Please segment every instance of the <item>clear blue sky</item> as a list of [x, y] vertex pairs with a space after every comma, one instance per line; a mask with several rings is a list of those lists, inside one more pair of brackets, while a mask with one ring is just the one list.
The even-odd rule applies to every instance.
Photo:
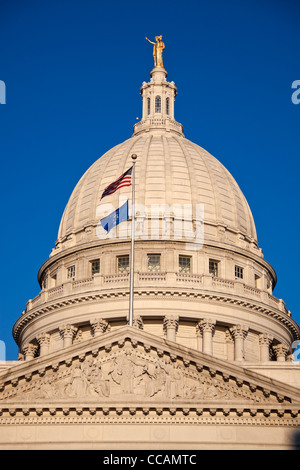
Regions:
[[136, 117], [141, 117], [141, 100], [139, 89], [143, 81], [149, 81], [149, 73], [153, 65], [152, 48], [143, 38], [162, 34], [166, 46], [164, 61], [170, 81], [174, 80], [178, 88], [175, 118], [183, 124], [185, 136], [217, 157], [232, 173], [246, 196], [255, 218], [259, 242], [266, 258], [276, 270], [279, 279], [274, 295], [285, 300], [296, 321], [300, 322], [299, 269], [299, 194], [300, 106], [292, 103], [292, 81], [300, 79], [300, 2], [290, 0], [166, 0], [161, 2], [82, 0], [0, 0], [0, 38], [1, 48], [0, 79], [6, 83], [6, 105], [0, 105], [1, 205], [1, 252], [0, 339], [6, 343], [7, 360], [17, 359], [17, 348], [12, 338], [12, 326], [24, 309], [27, 300], [38, 295], [37, 270], [48, 257], [55, 242], [62, 213], [74, 186], [87, 168], [107, 150], [131, 136]]

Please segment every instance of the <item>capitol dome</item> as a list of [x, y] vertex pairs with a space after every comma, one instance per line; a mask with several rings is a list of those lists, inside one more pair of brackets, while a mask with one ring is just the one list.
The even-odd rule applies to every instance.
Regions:
[[[78, 245], [83, 239], [82, 235], [87, 227], [95, 227], [99, 219], [97, 212], [103, 190], [111, 182], [115, 180], [131, 166], [131, 154], [138, 154], [136, 169], [136, 204], [148, 210], [155, 205], [171, 207], [200, 204], [204, 206], [205, 239], [211, 241], [224, 240], [224, 231], [227, 244], [236, 245], [243, 239], [246, 245], [257, 249], [255, 224], [248, 204], [242, 192], [233, 177], [219, 161], [202, 148], [188, 140], [181, 134], [172, 131], [159, 133], [143, 131], [110, 150], [94, 163], [81, 179], [74, 190], [66, 207], [60, 226], [57, 247], [64, 246], [69, 237], [74, 236]], [[131, 195], [127, 188], [123, 188], [108, 201], [117, 208], [120, 195], [127, 197]]]
[[64, 211], [55, 246], [37, 274], [41, 289], [37, 296], [29, 301], [13, 328], [13, 336], [20, 350], [18, 361], [11, 367], [8, 363], [0, 376], [0, 426], [5, 426], [4, 446], [11, 446], [11, 436], [17, 436], [19, 448], [40, 448], [133, 449], [244, 448], [287, 448], [295, 437], [293, 433], [300, 423], [300, 370], [293, 359], [293, 344], [300, 339], [299, 329], [284, 301], [273, 296], [277, 273], [265, 259], [258, 244], [254, 220], [247, 202], [235, 179], [219, 161], [199, 146], [184, 137], [182, 125], [175, 120], [174, 104], [177, 91], [174, 82], [169, 82], [157, 47], [165, 47], [158, 35], [154, 44], [157, 62], [151, 73], [151, 80], [142, 84], [143, 115], [141, 121], [135, 123], [132, 137], [108, 151], [89, 168], [77, 184]]
[[[290, 345], [299, 335], [298, 327], [281, 299], [276, 299], [272, 294], [276, 281], [276, 272], [265, 259], [258, 245], [254, 220], [245, 197], [232, 175], [219, 161], [199, 146], [184, 137], [182, 125], [175, 120], [174, 105], [177, 89], [174, 82], [168, 82], [165, 67], [154, 67], [150, 74], [151, 80], [142, 84], [143, 115], [141, 121], [135, 124], [132, 137], [108, 151], [89, 168], [77, 184], [66, 207], [61, 221], [57, 240], [49, 258], [40, 268], [38, 276], [42, 291], [36, 298], [29, 301], [25, 311], [14, 327], [14, 336], [22, 352], [30, 344], [38, 354], [64, 347], [64, 330], [72, 342], [91, 338], [97, 331], [106, 332], [128, 323], [132, 191], [130, 187], [123, 187], [101, 200], [103, 191], [133, 165], [132, 155], [136, 155], [135, 172], [135, 231], [134, 298], [134, 325], [151, 333], [229, 360], [259, 361], [261, 357], [273, 356], [277, 345], [283, 345], [286, 355], [291, 352]], [[128, 200], [129, 217], [107, 233], [100, 221]], [[235, 337], [242, 338], [243, 347], [234, 347]], [[211, 337], [207, 341], [207, 330]]]

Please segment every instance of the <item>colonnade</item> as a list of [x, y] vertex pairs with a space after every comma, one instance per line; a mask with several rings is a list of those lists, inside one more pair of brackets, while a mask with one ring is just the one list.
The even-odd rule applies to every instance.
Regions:
[[[241, 362], [245, 360], [245, 340], [248, 334], [249, 328], [241, 324], [237, 324], [228, 327], [225, 340], [227, 347], [227, 359]], [[196, 324], [197, 350], [209, 355], [213, 355], [213, 338], [216, 327], [216, 321], [209, 318], [198, 320]], [[277, 344], [272, 346], [274, 338], [270, 335], [262, 332], [259, 336], [260, 362], [265, 362], [270, 361], [272, 350], [276, 358], [277, 362], [285, 362], [290, 348], [285, 344]], [[36, 342], [31, 342], [24, 345], [22, 351], [22, 358], [26, 360], [33, 360], [39, 351], [39, 356], [44, 356], [48, 354], [50, 350], [50, 339], [51, 337], [49, 333], [42, 333], [37, 336]], [[167, 340], [176, 342], [176, 337], [179, 326], [179, 317], [175, 315], [169, 315], [164, 317], [163, 322], [163, 329]], [[59, 332], [63, 341], [63, 348], [71, 346], [78, 331], [76, 326], [69, 324], [65, 324], [59, 327]], [[110, 330], [111, 326], [106, 320], [97, 318], [90, 321], [92, 336], [97, 337]], [[133, 327], [143, 329], [143, 322], [141, 317], [135, 317]]]

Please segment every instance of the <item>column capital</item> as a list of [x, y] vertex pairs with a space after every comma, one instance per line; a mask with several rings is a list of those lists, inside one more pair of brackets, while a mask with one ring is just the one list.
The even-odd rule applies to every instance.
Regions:
[[274, 338], [270, 335], [267, 333], [263, 333], [259, 335], [259, 344], [262, 346], [270, 346]]
[[233, 336], [231, 331], [230, 328], [226, 330], [225, 335], [225, 342], [231, 344], [235, 343], [234, 342]]
[[203, 319], [198, 322], [197, 327], [202, 333], [203, 335], [203, 332], [208, 332], [213, 333], [215, 328], [216, 322], [215, 320], [209, 319]]
[[110, 327], [109, 323], [101, 318], [97, 319], [97, 318], [90, 321], [91, 327], [92, 327], [94, 336], [99, 336], [99, 335], [104, 333], [110, 331]]
[[63, 339], [68, 338], [72, 338], [73, 340], [73, 337], [76, 333], [78, 329], [78, 328], [72, 325], [68, 324], [58, 327], [61, 334], [63, 337]]
[[177, 331], [178, 330], [179, 322], [179, 318], [180, 317], [171, 315], [169, 316], [165, 316], [163, 322], [164, 330], [170, 329], [168, 328], [173, 328]]
[[176, 340], [176, 332], [178, 331], [179, 323], [179, 317], [174, 315], [164, 316], [163, 326], [164, 332], [165, 330], [167, 340], [169, 340], [175, 342]]
[[29, 360], [34, 359], [36, 353], [38, 348], [38, 346], [31, 343], [27, 343], [23, 346], [22, 351], [25, 356], [25, 360]]
[[229, 329], [235, 340], [236, 339], [245, 339], [248, 333], [249, 328], [243, 325], [235, 325]]
[[141, 317], [139, 316], [135, 316], [133, 320], [133, 326], [139, 329], [143, 330], [143, 321]]
[[68, 347], [72, 345], [73, 339], [78, 329], [78, 328], [72, 325], [68, 324], [62, 326], [58, 328], [63, 339], [63, 347]]
[[278, 362], [283, 362], [286, 360], [286, 356], [289, 351], [289, 347], [287, 345], [283, 344], [280, 344], [273, 346], [273, 350], [276, 356]]
[[48, 346], [50, 342], [50, 334], [46, 333], [39, 333], [36, 338], [40, 346], [40, 347], [44, 345]]

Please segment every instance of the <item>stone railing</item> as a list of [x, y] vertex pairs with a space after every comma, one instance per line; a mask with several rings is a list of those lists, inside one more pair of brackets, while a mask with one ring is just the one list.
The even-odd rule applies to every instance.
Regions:
[[103, 276], [103, 284], [105, 285], [123, 283], [128, 283], [129, 281], [129, 273], [119, 273], [117, 274], [107, 275]]
[[178, 122], [173, 119], [167, 118], [150, 118], [148, 119], [142, 120], [134, 125], [134, 134], [138, 134], [143, 131], [158, 128], [164, 128], [167, 130], [172, 130], [179, 134], [183, 134], [183, 128], [182, 124]]
[[49, 289], [47, 293], [48, 293], [48, 298], [57, 297], [63, 294], [64, 292], [64, 286], [62, 283], [62, 285]]
[[179, 283], [186, 284], [202, 284], [203, 280], [203, 275], [186, 273], [176, 273], [176, 279]]
[[232, 289], [234, 289], [235, 285], [234, 281], [224, 279], [216, 277], [213, 277], [212, 281], [212, 285], [219, 288]]
[[74, 290], [89, 287], [94, 285], [94, 281], [93, 277], [91, 278], [83, 279], [81, 280], [73, 281], [72, 286], [72, 290]]
[[142, 282], [146, 282], [148, 281], [155, 282], [159, 282], [166, 281], [167, 277], [167, 275], [166, 273], [156, 272], [145, 272], [143, 273], [138, 273], [138, 280]]
[[[190, 288], [194, 289], [197, 288], [227, 294], [240, 296], [252, 299], [261, 302], [279, 310], [291, 316], [287, 309], [283, 300], [275, 297], [266, 291], [245, 284], [239, 280], [229, 280], [202, 274], [163, 272], [135, 272], [134, 283], [136, 288], [144, 287], [156, 287], [166, 286], [174, 288]], [[88, 291], [115, 288], [129, 288], [129, 273], [117, 273], [108, 275], [96, 274], [95, 276], [84, 279], [71, 281], [69, 280], [58, 286], [48, 289], [42, 290], [34, 299], [30, 299], [27, 303], [25, 313], [45, 303], [68, 295], [84, 293]]]

